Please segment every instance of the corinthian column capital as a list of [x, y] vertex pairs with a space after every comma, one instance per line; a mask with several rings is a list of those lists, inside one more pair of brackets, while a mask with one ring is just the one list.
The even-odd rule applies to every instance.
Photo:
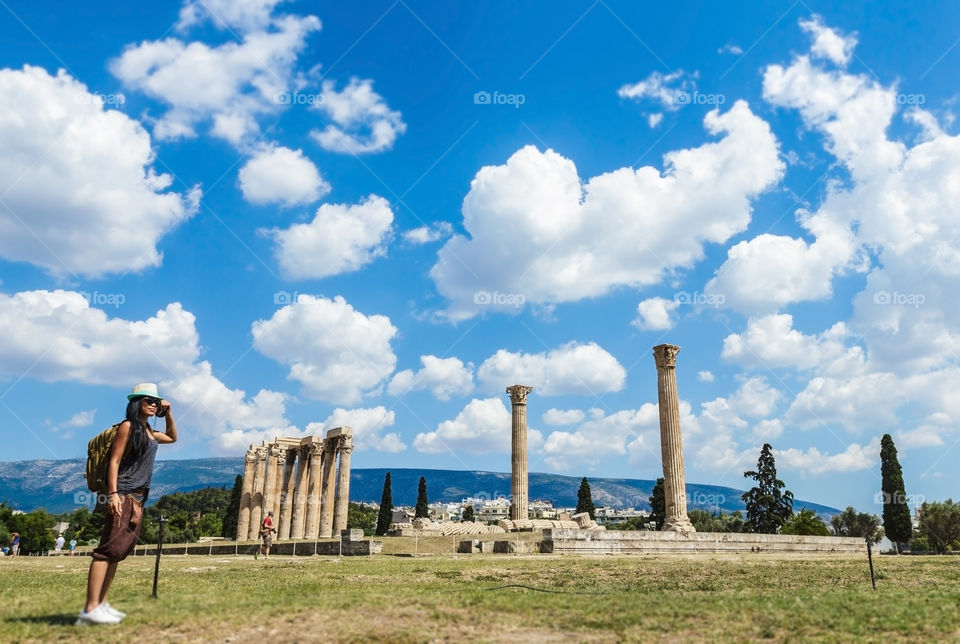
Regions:
[[534, 389], [531, 387], [517, 384], [506, 388], [506, 393], [510, 395], [511, 401], [514, 404], [526, 404], [526, 396]]
[[680, 350], [679, 346], [668, 344], [662, 344], [654, 347], [653, 350], [657, 369], [668, 368], [675, 368], [676, 364], [676, 357]]

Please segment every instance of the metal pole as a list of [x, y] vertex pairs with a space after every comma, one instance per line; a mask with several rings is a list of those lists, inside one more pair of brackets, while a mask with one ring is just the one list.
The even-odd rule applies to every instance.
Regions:
[[870, 573], [872, 586], [875, 592], [876, 588], [874, 569], [872, 559], [872, 550], [871, 543], [869, 537], [867, 537], [866, 540]]
[[153, 585], [153, 592], [152, 597], [157, 600], [158, 596], [157, 592], [158, 586], [158, 581], [159, 567], [163, 544], [164, 524], [169, 520], [161, 515], [159, 520], [160, 526], [159, 528], [158, 543], [155, 564], [155, 571]]

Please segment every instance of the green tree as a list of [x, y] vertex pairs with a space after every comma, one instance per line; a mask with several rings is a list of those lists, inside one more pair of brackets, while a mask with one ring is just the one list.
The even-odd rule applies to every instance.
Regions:
[[894, 545], [898, 554], [902, 552], [904, 544], [908, 542], [912, 535], [912, 522], [904, 485], [901, 467], [898, 460], [897, 451], [892, 438], [889, 434], [884, 434], [881, 440], [881, 469], [883, 505], [883, 527], [887, 536]]
[[202, 537], [211, 536], [221, 536], [223, 531], [223, 521], [222, 517], [214, 513], [209, 513], [201, 516], [196, 523], [196, 531], [197, 535]]
[[853, 506], [848, 506], [842, 513], [835, 515], [831, 518], [831, 526], [837, 536], [865, 538], [875, 545], [881, 541], [884, 533], [880, 525], [880, 519], [875, 515], [867, 513], [857, 513]]
[[626, 521], [618, 524], [607, 524], [607, 529], [630, 531], [636, 531], [647, 530], [649, 519], [641, 516], [629, 517]]
[[697, 532], [719, 532], [717, 520], [710, 513], [705, 510], [699, 509], [693, 509], [688, 512], [688, 518], [693, 525]]
[[932, 551], [941, 554], [953, 549], [960, 548], [960, 504], [955, 504], [950, 498], [943, 502], [924, 502], [920, 508], [918, 532], [927, 542]]
[[388, 471], [385, 476], [381, 500], [380, 504], [375, 533], [379, 536], [385, 535], [389, 528], [392, 521], [393, 508], [391, 486], [391, 473]]
[[758, 484], [743, 494], [742, 498], [746, 505], [747, 525], [751, 532], [773, 534], [777, 533], [783, 525], [793, 514], [793, 494], [788, 490], [784, 491], [785, 483], [778, 479], [771, 444], [764, 443], [758, 461], [757, 470], [744, 472], [745, 477], [754, 479]]
[[238, 518], [242, 493], [242, 475], [237, 475], [235, 482], [222, 518], [222, 529], [220, 535], [227, 539], [232, 540], [236, 538]]
[[467, 505], [462, 512], [462, 522], [473, 522], [475, 519], [474, 513], [474, 509], [472, 505]]
[[825, 522], [812, 510], [804, 508], [798, 513], [793, 515], [786, 520], [782, 527], [781, 534], [791, 535], [831, 536], [831, 533]]
[[665, 487], [664, 478], [660, 476], [657, 480], [652, 490], [649, 502], [651, 506], [650, 520], [654, 522], [656, 526], [656, 530], [661, 530], [664, 524], [666, 511], [665, 492]]
[[21, 537], [20, 550], [21, 554], [45, 552], [53, 548], [55, 537], [52, 530], [58, 519], [41, 508], [28, 513], [13, 515], [10, 531], [19, 533]]
[[78, 542], [85, 542], [86, 540], [98, 536], [90, 530], [90, 524], [92, 519], [90, 511], [87, 507], [80, 507], [70, 513], [63, 516], [62, 520], [68, 523], [68, 527], [63, 536], [67, 542], [75, 538]]
[[362, 529], [365, 536], [371, 536], [375, 533], [377, 518], [377, 512], [361, 503], [350, 502], [348, 508], [347, 529]]
[[742, 513], [738, 510], [728, 514], [723, 512], [717, 519], [717, 531], [728, 533], [742, 533], [745, 526]]
[[418, 485], [417, 500], [415, 508], [415, 518], [429, 518], [429, 507], [428, 500], [426, 478], [421, 476]]
[[579, 514], [583, 512], [587, 512], [592, 520], [595, 518], [595, 508], [592, 499], [591, 489], [586, 477], [583, 477], [578, 490], [578, 502], [575, 510], [575, 514]]

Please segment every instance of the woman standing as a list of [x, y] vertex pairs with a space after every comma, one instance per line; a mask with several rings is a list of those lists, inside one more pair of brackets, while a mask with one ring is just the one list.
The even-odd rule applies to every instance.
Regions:
[[[170, 412], [170, 403], [161, 398], [154, 383], [143, 383], [136, 386], [128, 397], [126, 419], [119, 425], [111, 450], [107, 476], [108, 493], [105, 500], [106, 514], [99, 545], [93, 552], [89, 571], [86, 603], [77, 620], [77, 625], [120, 623], [125, 614], [111, 607], [106, 600], [118, 563], [126, 558], [136, 546], [142, 525], [143, 508], [148, 496], [158, 443], [174, 443], [177, 439], [177, 428]], [[155, 431], [146, 423], [153, 415], [165, 418], [165, 432]]]

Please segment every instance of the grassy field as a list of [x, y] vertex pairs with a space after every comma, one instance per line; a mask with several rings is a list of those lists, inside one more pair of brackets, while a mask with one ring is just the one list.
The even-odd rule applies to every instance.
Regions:
[[130, 614], [121, 626], [76, 628], [72, 625], [82, 603], [88, 559], [63, 557], [0, 559], [0, 641], [216, 641], [225, 642], [348, 641], [352, 642], [515, 641], [798, 641], [960, 641], [960, 561], [953, 557], [876, 557], [877, 591], [871, 589], [866, 558], [744, 555], [581, 557], [542, 555], [441, 555], [412, 557], [383, 556], [338, 559], [330, 557], [254, 559], [250, 556], [165, 556], [161, 565], [159, 600], [152, 599], [153, 557], [134, 557], [121, 564], [111, 595], [112, 603]]

